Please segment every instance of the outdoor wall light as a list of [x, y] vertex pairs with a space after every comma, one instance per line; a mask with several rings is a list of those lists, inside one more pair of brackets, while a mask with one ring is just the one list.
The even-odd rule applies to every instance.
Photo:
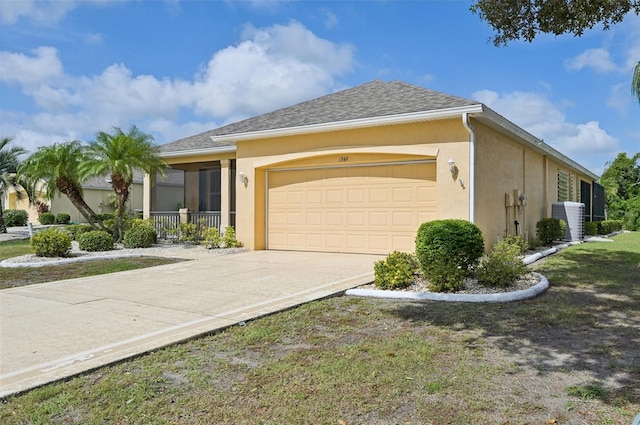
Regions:
[[240, 181], [240, 182], [246, 186], [248, 182], [248, 178], [245, 174], [245, 173], [241, 171], [238, 173], [238, 177]]
[[449, 159], [448, 162], [449, 167], [449, 171], [450, 171], [452, 175], [455, 175], [457, 168], [453, 159]]
[[524, 194], [520, 194], [519, 198], [520, 204], [522, 207], [526, 206], [527, 202], [527, 196]]

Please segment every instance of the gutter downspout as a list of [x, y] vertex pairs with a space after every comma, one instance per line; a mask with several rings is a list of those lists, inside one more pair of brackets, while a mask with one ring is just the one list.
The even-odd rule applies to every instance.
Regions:
[[474, 130], [469, 120], [469, 114], [466, 112], [462, 114], [462, 123], [470, 135], [469, 160], [469, 221], [474, 224], [475, 221], [475, 141], [476, 143]]

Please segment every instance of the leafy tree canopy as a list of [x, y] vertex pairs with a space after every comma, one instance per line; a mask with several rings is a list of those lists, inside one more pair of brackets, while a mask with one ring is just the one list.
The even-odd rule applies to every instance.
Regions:
[[152, 136], [138, 130], [136, 126], [132, 126], [126, 134], [122, 129], [115, 127], [113, 133], [108, 133], [101, 131], [97, 133], [95, 141], [91, 142], [87, 149], [82, 167], [82, 171], [85, 176], [93, 176], [110, 175], [111, 183], [116, 199], [116, 223], [114, 234], [118, 242], [122, 241], [124, 233], [124, 220], [126, 212], [125, 207], [128, 201], [134, 173], [136, 169], [149, 173], [157, 172], [162, 173], [167, 164], [157, 155]]
[[471, 8], [472, 12], [478, 14], [480, 18], [490, 24], [495, 33], [493, 43], [497, 46], [507, 45], [510, 41], [519, 40], [533, 41], [536, 36], [541, 33], [549, 33], [557, 35], [571, 33], [579, 37], [587, 30], [601, 23], [606, 31], [611, 25], [621, 22], [627, 13], [634, 12], [640, 15], [640, 0], [634, 0], [478, 0]]
[[601, 184], [605, 187], [607, 198], [607, 207], [608, 217], [612, 219], [619, 219], [624, 220], [626, 229], [637, 230], [640, 226], [640, 152], [629, 158], [626, 153], [621, 153], [611, 162], [607, 163], [607, 167], [603, 173], [600, 180]]

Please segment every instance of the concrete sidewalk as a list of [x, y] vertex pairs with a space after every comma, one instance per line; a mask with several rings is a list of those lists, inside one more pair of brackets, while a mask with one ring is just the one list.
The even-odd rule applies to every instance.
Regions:
[[332, 295], [373, 280], [373, 263], [384, 257], [368, 255], [271, 251], [252, 251], [230, 255], [213, 257], [151, 268], [91, 277], [39, 284], [0, 291], [0, 398], [142, 353], [313, 300]]

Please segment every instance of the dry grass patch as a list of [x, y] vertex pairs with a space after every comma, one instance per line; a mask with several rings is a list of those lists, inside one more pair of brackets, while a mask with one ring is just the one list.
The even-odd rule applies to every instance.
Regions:
[[417, 302], [339, 297], [315, 302], [227, 329], [223, 332], [175, 346], [8, 399], [0, 407], [1, 424], [57, 423], [62, 424], [219, 424], [281, 424], [285, 423], [346, 424], [629, 424], [640, 409], [640, 310], [640, 234], [618, 235], [614, 244], [587, 244], [567, 249], [534, 268], [549, 278], [552, 287], [543, 296], [522, 302], [483, 305], [458, 303]]

